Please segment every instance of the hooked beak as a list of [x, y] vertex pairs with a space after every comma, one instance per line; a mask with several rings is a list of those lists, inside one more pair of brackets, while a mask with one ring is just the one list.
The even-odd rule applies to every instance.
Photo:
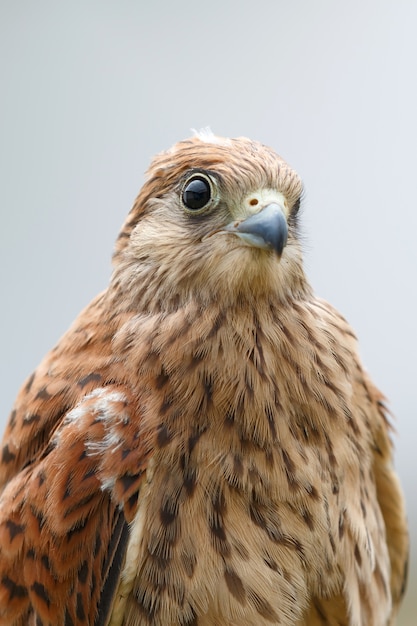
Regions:
[[232, 233], [236, 235], [243, 240], [246, 245], [258, 248], [265, 249], [274, 250], [280, 258], [287, 242], [288, 232], [287, 222], [283, 208], [278, 203], [270, 203], [257, 213], [242, 221], [235, 221], [227, 225], [223, 232]]

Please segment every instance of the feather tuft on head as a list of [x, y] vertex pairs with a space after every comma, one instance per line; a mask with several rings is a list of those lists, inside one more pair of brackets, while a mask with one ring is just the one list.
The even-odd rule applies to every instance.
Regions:
[[193, 136], [206, 143], [219, 144], [226, 144], [230, 142], [230, 140], [226, 138], [216, 136], [208, 125], [198, 130], [194, 129], [191, 129]]

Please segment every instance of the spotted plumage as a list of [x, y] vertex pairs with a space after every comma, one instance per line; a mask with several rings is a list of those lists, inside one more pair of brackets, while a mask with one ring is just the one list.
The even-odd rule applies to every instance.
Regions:
[[117, 240], [110, 286], [86, 308], [21, 389], [9, 420], [2, 446], [0, 472], [0, 625], [177, 626], [320, 626], [392, 626], [404, 588], [408, 545], [402, 496], [392, 465], [392, 452], [384, 399], [362, 368], [353, 331], [337, 311], [314, 295], [304, 275], [297, 225], [302, 185], [296, 173], [269, 148], [246, 139], [223, 139], [204, 134], [182, 142], [158, 156]]

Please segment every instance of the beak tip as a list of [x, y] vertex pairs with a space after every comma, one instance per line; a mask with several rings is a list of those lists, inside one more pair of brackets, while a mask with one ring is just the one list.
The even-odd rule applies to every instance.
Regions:
[[254, 215], [237, 224], [233, 224], [229, 230], [242, 238], [249, 245], [260, 248], [274, 250], [280, 259], [288, 239], [288, 227], [286, 218], [282, 207], [277, 204], [273, 203], [266, 206]]

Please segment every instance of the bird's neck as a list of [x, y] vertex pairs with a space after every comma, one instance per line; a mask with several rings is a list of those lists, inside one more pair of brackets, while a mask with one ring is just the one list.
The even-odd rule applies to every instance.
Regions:
[[[290, 420], [294, 404], [306, 402], [304, 382], [296, 372], [304, 370], [302, 360], [309, 361], [309, 340], [305, 331], [305, 308], [303, 303], [293, 301], [286, 306], [263, 300], [250, 307], [236, 304], [233, 308], [224, 308], [220, 302], [204, 311], [194, 302], [171, 313], [132, 317], [115, 336], [114, 347], [124, 361], [128, 376], [138, 396], [145, 416], [144, 427], [159, 433], [160, 439], [167, 442], [180, 433], [186, 439], [195, 437], [209, 428], [218, 433], [230, 427], [236, 434], [238, 447], [247, 440], [264, 450], [271, 446], [276, 434], [277, 411], [282, 407], [282, 419]], [[286, 384], [291, 384], [292, 396], [287, 395]]]

